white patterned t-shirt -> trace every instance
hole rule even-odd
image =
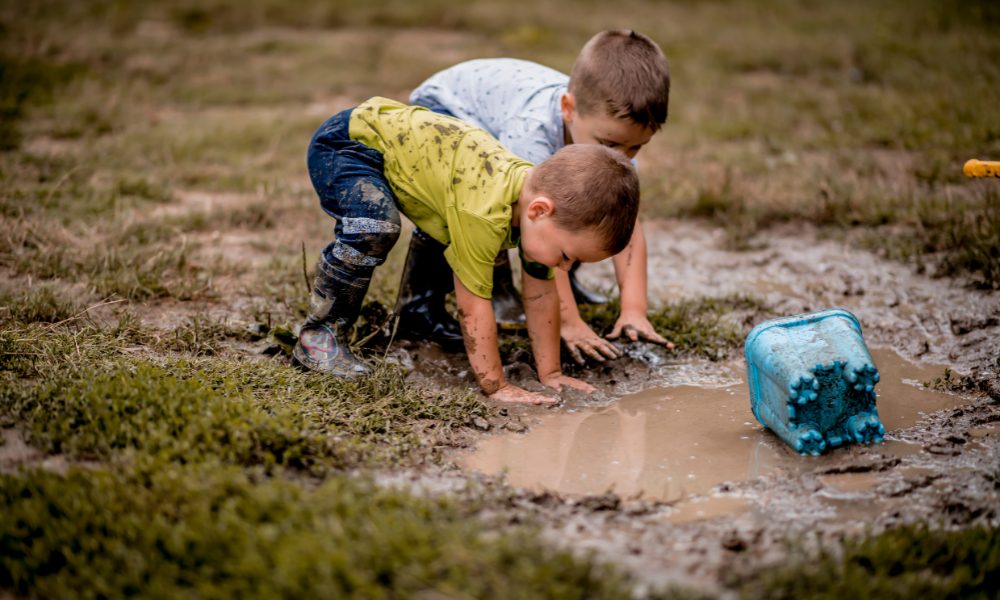
[[[435,110],[443,110],[460,119],[486,130],[517,156],[536,164],[545,160],[564,146],[564,127],[560,107],[562,95],[567,91],[568,76],[553,69],[529,61],[507,58],[472,60],[458,64],[433,75],[412,92],[409,102]]]

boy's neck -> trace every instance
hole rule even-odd
[[[522,186],[518,196],[518,200],[512,205],[511,216],[511,226],[514,228],[519,228],[522,208],[526,206],[530,202],[531,194],[531,185],[532,177],[535,171],[534,167],[530,167],[525,173]]]

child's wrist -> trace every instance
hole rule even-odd
[[[626,304],[621,306],[620,313],[621,315],[638,316],[646,317],[648,312],[648,306],[644,303],[638,303],[634,304]]]
[[[562,377],[561,368],[556,370],[543,373],[539,373],[539,379],[543,384],[554,379],[558,379]]]
[[[483,376],[479,378],[479,383],[480,387],[487,396],[491,396],[496,393],[505,388],[509,385],[502,373],[497,377]]]

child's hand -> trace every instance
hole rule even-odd
[[[623,335],[631,342],[635,342],[641,340],[658,344],[670,349],[674,349],[674,344],[657,333],[645,314],[631,314],[623,311],[616,323],[612,331],[607,337],[610,339],[617,339]]]
[[[488,396],[490,399],[502,402],[536,404],[553,404],[558,402],[558,398],[554,398],[538,393],[532,392],[508,383],[493,393]]]
[[[571,355],[577,364],[581,365],[585,364],[584,354],[598,362],[603,362],[607,359],[615,359],[621,357],[621,352],[612,344],[595,333],[583,320],[578,320],[564,322],[561,327],[560,333],[563,341]]]
[[[583,381],[560,373],[561,374],[547,376],[540,379],[543,384],[554,389],[561,390],[563,386],[569,387],[580,391],[589,394],[593,393],[597,391],[595,387]]]

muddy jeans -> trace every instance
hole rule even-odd
[[[344,278],[369,279],[376,266],[382,264],[400,234],[400,215],[396,200],[383,173],[383,158],[380,152],[350,138],[349,125],[352,108],[332,116],[318,129],[310,143],[307,156],[309,174],[324,211],[335,219],[334,241],[323,250],[322,261]]]

